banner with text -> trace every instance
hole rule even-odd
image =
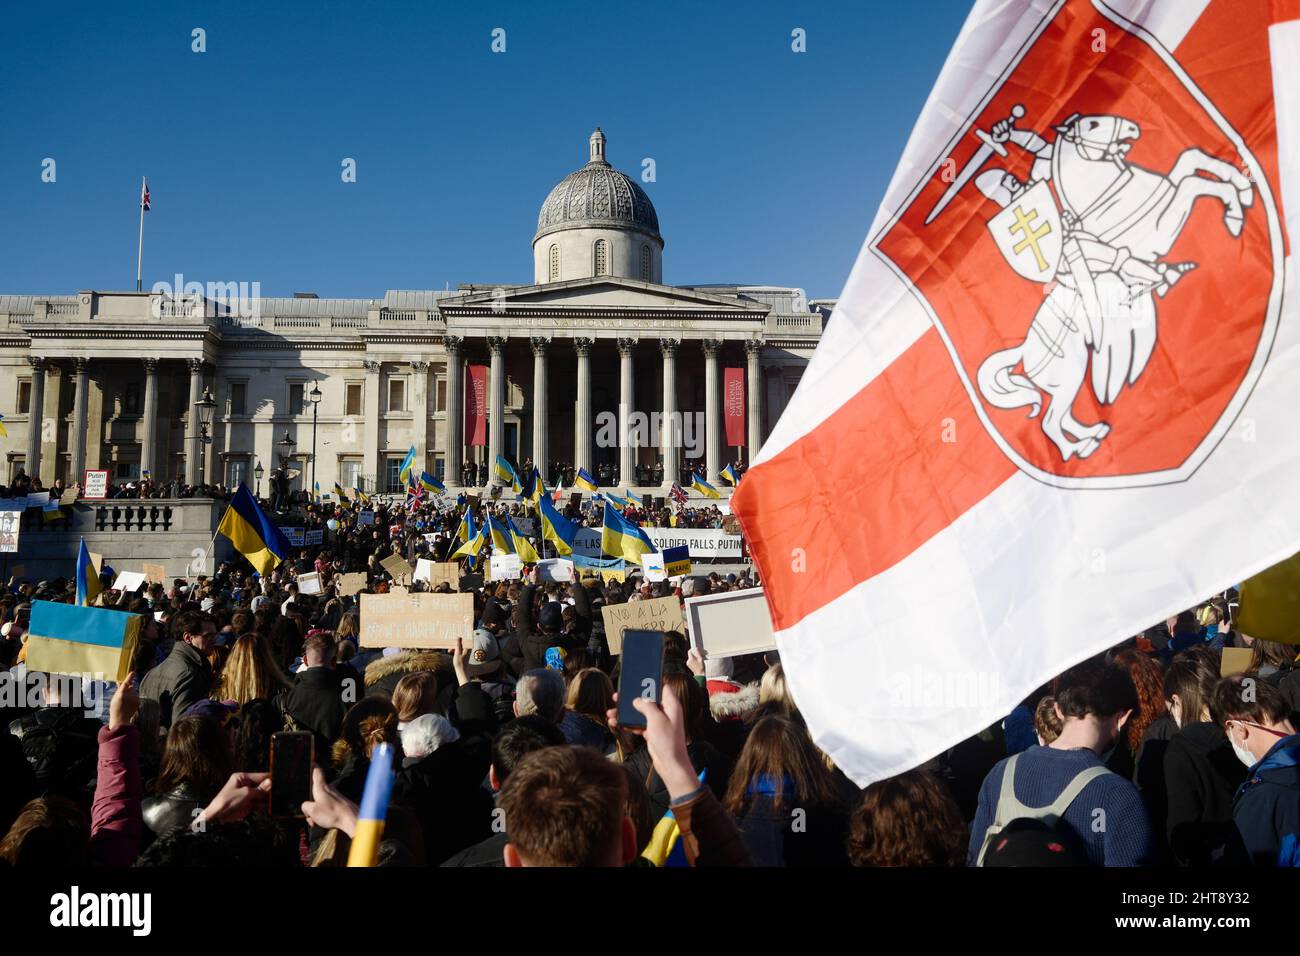
[[[724,371],[724,413],[726,442],[728,446],[745,446],[745,369],[737,367],[726,367]]]
[[[467,368],[465,402],[465,445],[481,446],[486,444],[487,399],[487,377],[488,367],[484,365],[469,365]]]

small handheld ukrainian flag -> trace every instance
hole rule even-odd
[[[319,482],[313,482],[313,499],[315,503],[321,503],[321,495]]]
[[[475,528],[472,513],[467,509],[459,536],[464,536],[464,543],[450,555],[449,560],[453,560],[459,557],[468,557],[468,565],[472,570],[476,564],[479,553],[487,541],[486,525]]]
[[[599,489],[596,480],[585,468],[580,468],[578,472],[574,483],[577,487],[590,492],[595,492]]]
[[[612,504],[607,503],[604,512],[601,547],[603,552],[613,557],[620,557],[640,566],[642,556],[658,550],[642,529],[619,514]]]
[[[413,483],[411,478],[416,460],[416,448],[411,446],[402,463],[399,473],[400,480],[406,485],[410,485]]]
[[[531,543],[507,514],[506,519],[507,528],[510,533],[515,551],[525,563],[535,563],[540,560],[536,550]]]
[[[697,474],[692,473],[692,488],[698,491],[706,497],[714,499],[720,499],[721,495],[714,487]]]
[[[420,478],[420,484],[427,492],[434,492],[445,493],[446,489],[444,484],[426,471],[421,471]]]
[[[720,476],[729,483],[734,486],[738,485],[740,478],[735,469],[734,464],[730,463],[720,471]]]
[[[489,513],[487,523],[494,552],[501,554],[515,553],[512,540],[507,530],[496,517]]]
[[[290,546],[287,539],[279,527],[272,523],[263,512],[245,485],[241,481],[239,488],[220,522],[217,533],[226,536],[238,551],[248,560],[261,575],[266,575],[290,553]]]
[[[538,508],[538,515],[542,539],[551,541],[560,555],[567,556],[573,553],[577,529],[576,525],[559,513],[549,498],[541,498]]]
[[[372,753],[348,858],[348,867],[371,867],[376,866],[394,780],[392,744],[378,743]]]
[[[98,569],[95,568],[83,537],[81,541],[76,567],[76,603],[80,606],[91,606],[102,590],[102,584]]]
[[[334,493],[338,500],[342,504],[348,504],[348,499],[344,492],[344,490],[338,482],[335,482],[334,487]]]
[[[521,493],[522,485],[516,471],[509,461],[502,456],[497,455],[494,466],[496,477],[505,484],[509,484],[516,494]]]

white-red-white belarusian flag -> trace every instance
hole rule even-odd
[[[1020,700],[1062,670],[1300,550],[1300,326],[1285,217],[1300,214],[1300,0],[982,0],[976,4],[931,94],[816,353],[794,397],[732,500],[763,577],[787,678],[819,745],[860,785],[909,769],[1003,718]]]

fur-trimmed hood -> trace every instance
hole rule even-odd
[[[744,685],[737,692],[724,692],[711,695],[709,699],[710,711],[714,719],[720,722],[743,719],[759,706],[759,682]]]
[[[365,667],[365,685],[369,687],[386,678],[422,670],[437,671],[449,671],[453,668],[450,657],[445,651],[428,649],[409,649],[390,656],[376,658]]]

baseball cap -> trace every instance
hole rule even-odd
[[[561,606],[558,602],[552,601],[543,606],[538,616],[537,622],[539,626],[558,630],[563,624],[563,618]]]
[[[484,628],[478,628],[473,631],[466,662],[466,672],[471,677],[480,676],[498,671],[501,665],[499,645],[495,636],[491,631]]]

